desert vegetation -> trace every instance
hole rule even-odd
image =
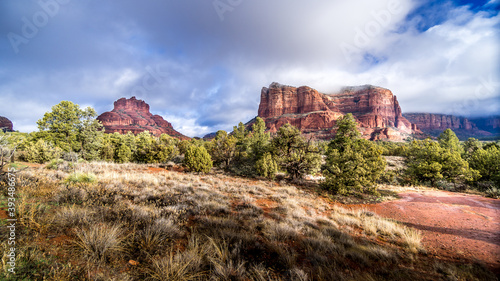
[[[15,170],[16,206],[17,271],[15,278],[29,280],[359,280],[391,280],[463,278],[478,279],[490,278],[491,274],[481,266],[456,264],[432,259],[421,244],[421,233],[396,221],[382,218],[362,208],[343,208],[339,198],[383,198],[378,186],[426,185],[451,190],[474,190],[491,197],[499,197],[500,159],[499,144],[492,142],[486,143],[471,139],[461,144],[451,130],[445,130],[438,140],[411,140],[402,143],[372,142],[360,138],[353,115],[348,114],[337,121],[337,136],[330,143],[305,139],[292,125],[282,126],[275,135],[268,134],[264,121],[258,117],[250,128],[241,123],[229,133],[220,130],[212,140],[193,139],[180,141],[167,135],[155,136],[147,132],[136,134],[104,134],[92,108],[82,109],[70,102],[60,102],[38,122],[40,131],[28,134],[10,133],[0,135],[3,202],[9,195],[7,170]],[[2,279],[14,278],[6,269],[8,243],[2,243]],[[2,237],[7,237],[8,228],[1,228]]]
[[[222,174],[190,174],[168,171],[155,165],[92,162],[79,163],[72,167],[63,163],[56,168],[49,169],[43,166],[24,170],[16,177],[19,183],[17,215],[19,219],[18,240],[18,264],[16,278],[35,280],[179,280],[375,280],[423,278],[429,280],[444,277],[439,269],[465,271],[462,267],[433,260],[426,257],[419,232],[394,221],[382,218],[364,209],[345,209],[325,197],[297,187],[265,180],[237,178]],[[2,279],[10,278],[3,262]],[[469,269],[467,274],[476,274],[477,268]],[[480,274],[489,274],[483,268]]]
[[[146,131],[138,134],[105,134],[92,108],[83,108],[64,100],[38,121],[39,131],[28,134],[18,133],[2,134],[2,153],[17,150],[12,159],[35,163],[49,163],[53,166],[57,161],[66,160],[72,165],[80,161],[103,161],[119,163],[175,164],[184,165],[185,169],[195,172],[207,173],[213,168],[238,176],[274,178],[278,176],[298,181],[311,174],[324,177],[321,185],[333,194],[377,194],[377,183],[387,183],[407,185],[425,185],[451,190],[475,190],[498,199],[500,180],[500,144],[493,142],[481,142],[473,138],[461,143],[451,129],[445,130],[438,139],[410,140],[401,143],[387,142],[372,142],[361,139],[353,116],[349,113],[337,121],[337,136],[330,142],[305,139],[298,129],[288,124],[281,127],[274,136],[266,132],[266,123],[258,117],[250,127],[241,123],[234,127],[232,134],[219,130],[213,140],[194,139],[181,141],[167,135],[155,136]],[[402,156],[405,163],[400,169],[387,171],[385,157]]]

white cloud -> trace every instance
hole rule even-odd
[[[16,126],[28,130],[53,105],[63,100],[93,105],[99,113],[111,110],[113,101],[121,97],[137,96],[150,104],[152,112],[158,112],[174,125],[175,129],[189,136],[199,136],[221,129],[229,130],[240,121],[246,122],[257,114],[261,88],[274,81],[295,86],[307,85],[330,94],[347,85],[373,84],[391,89],[397,96],[404,111],[425,111],[467,114],[491,114],[500,112],[498,77],[500,77],[499,16],[490,11],[473,12],[469,7],[453,7],[450,2],[446,11],[433,11],[444,19],[423,32],[419,27],[426,18],[408,17],[423,1],[366,0],[344,1],[321,0],[306,2],[282,0],[268,1],[262,0],[244,1],[220,20],[210,1],[194,5],[179,1],[147,1],[139,3],[125,0],[120,2],[68,4],[49,25],[15,55],[6,39],[0,40],[0,102],[7,105],[0,113],[13,120]],[[1,4],[7,9],[0,9],[0,31],[19,29],[20,18],[39,8],[35,2],[26,4]],[[151,71],[161,73],[161,77],[151,78]],[[487,5],[491,6],[498,2],[492,0]],[[347,56],[345,46],[349,46]]]

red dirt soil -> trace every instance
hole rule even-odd
[[[421,231],[423,235],[422,242],[429,255],[434,256],[439,259],[446,260],[464,262],[478,261],[483,263],[496,274],[500,275],[500,200],[473,195],[431,190],[400,193],[400,199],[383,203],[362,205],[380,216],[394,219]]]

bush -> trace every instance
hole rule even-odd
[[[116,162],[119,163],[125,163],[129,162],[132,158],[132,152],[130,148],[126,145],[125,144],[121,144],[121,145],[116,152]]]
[[[437,181],[441,179],[455,183],[462,181],[471,181],[478,177],[478,171],[469,168],[468,162],[461,158],[460,152],[456,148],[447,148],[432,140],[428,139],[420,141],[413,141],[408,148],[407,157],[407,163],[408,167],[406,173],[416,181],[421,183],[430,182],[432,186],[436,186]]]
[[[360,139],[349,145],[344,145],[342,150],[332,147],[329,149],[326,160],[326,163],[323,167],[323,172],[325,179],[322,186],[335,194],[347,194],[354,190],[363,192],[376,193],[376,182],[383,173],[386,164],[381,155],[382,151],[370,141]]]
[[[60,157],[62,151],[59,147],[55,147],[50,143],[47,142],[40,138],[37,142],[28,144],[25,152],[24,157],[27,162],[38,163],[42,164],[52,160]]]
[[[54,159],[52,160],[51,160],[49,164],[47,164],[46,168],[49,169],[58,170],[60,165],[64,163],[64,160],[60,159]]]
[[[359,139],[360,134],[356,127],[356,122],[352,114],[348,114],[337,120],[337,134],[334,140],[330,142],[327,153],[326,162],[322,169],[325,179],[322,183],[322,186],[333,193],[346,194],[355,190],[365,192],[376,193],[376,182],[384,171],[386,163],[382,156],[382,150],[372,142],[363,139]]]
[[[206,173],[210,171],[213,165],[210,155],[205,148],[206,147],[201,146],[191,145],[186,150],[184,162],[188,169],[192,171],[198,172],[202,172]]]
[[[487,149],[479,148],[472,152],[468,160],[471,167],[472,168],[479,171],[481,177],[480,180],[484,182],[493,182],[496,186],[500,188],[500,150],[494,146],[489,146]]]
[[[281,171],[286,171],[292,179],[302,178],[307,174],[317,172],[319,169],[321,159],[317,148],[303,137],[298,129],[289,124],[287,124],[279,128],[276,136],[271,141],[271,151]]]
[[[67,177],[65,181],[69,183],[92,183],[96,181],[96,175],[92,173],[72,173]]]
[[[261,176],[273,179],[278,171],[278,170],[276,162],[272,157],[271,153],[266,153],[261,159],[256,162],[255,168],[258,174]]]

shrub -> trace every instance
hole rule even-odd
[[[206,147],[201,146],[191,145],[186,150],[184,162],[188,169],[192,171],[206,173],[210,171],[213,165],[210,155],[205,148]]]
[[[287,172],[292,179],[298,178],[302,178],[307,174],[316,172],[320,165],[320,156],[317,148],[304,138],[301,134],[299,130],[290,124],[287,124],[279,128],[277,135],[271,140],[271,151],[280,169]]]
[[[46,168],[49,169],[58,170],[60,165],[64,163],[64,160],[60,159],[54,159],[52,160],[51,160],[49,164],[47,164]]]
[[[77,173],[73,173],[68,176],[65,181],[69,183],[92,183],[96,181],[96,177],[95,174],[91,173],[81,173],[75,172]]]
[[[116,162],[119,163],[125,163],[130,161],[132,157],[132,152],[130,148],[126,145],[125,144],[121,144],[121,145],[116,152]]]
[[[234,136],[228,135],[224,130],[219,130],[216,134],[216,136],[210,143],[211,148],[210,153],[213,160],[216,165],[224,169],[228,169],[235,155],[236,151],[236,146],[237,140]]]
[[[38,163],[42,164],[57,158],[61,155],[62,150],[60,148],[56,147],[50,143],[47,142],[40,138],[37,142],[26,145],[26,150],[24,156],[26,161],[34,163]]]
[[[407,157],[407,163],[408,167],[406,173],[417,181],[422,182],[430,182],[432,186],[436,186],[437,181],[441,179],[455,183],[458,181],[465,180],[469,181],[472,180],[478,176],[478,172],[469,168],[468,162],[461,158],[460,152],[442,146],[438,143],[429,139],[419,141],[413,141],[408,148]]]
[[[269,178],[274,178],[278,170],[276,162],[272,157],[271,153],[266,153],[261,159],[256,162],[255,168],[258,174],[261,176]]]
[[[500,188],[500,149],[496,148],[496,146],[490,146],[486,149],[478,148],[470,154],[468,161],[472,169],[478,170],[481,176],[480,180],[486,182],[490,181]]]
[[[385,169],[385,160],[381,157],[382,149],[369,141],[362,139],[358,139],[360,135],[356,127],[356,122],[352,114],[348,114],[337,121],[338,130],[335,139],[330,142],[327,153],[326,162],[322,169],[325,179],[322,184],[323,187],[334,193],[345,194],[354,190],[367,192],[376,193],[376,182]]]

